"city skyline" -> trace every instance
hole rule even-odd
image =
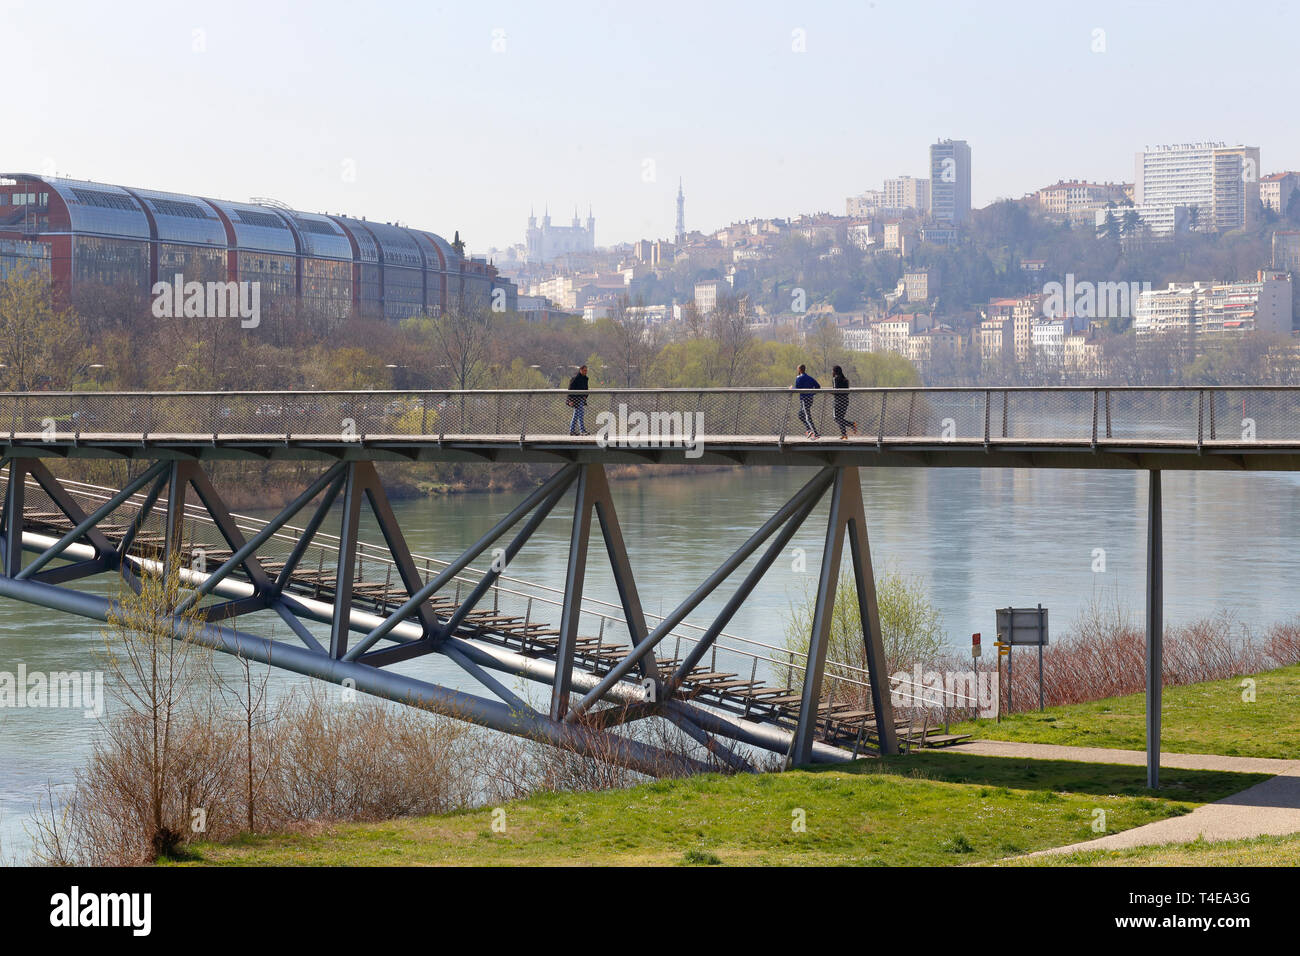
[[[177,191],[242,199],[264,194],[303,210],[369,216],[463,237],[474,254],[521,243],[529,205],[548,201],[560,211],[577,202],[600,211],[602,245],[674,236],[678,178],[689,183],[690,226],[707,230],[740,219],[843,209],[843,199],[898,175],[927,176],[929,146],[940,139],[965,139],[975,156],[971,203],[977,208],[1066,178],[1124,182],[1133,180],[1133,154],[1150,144],[1218,140],[1259,145],[1266,173],[1298,165],[1300,133],[1279,123],[1270,90],[1282,89],[1287,38],[1300,26],[1300,10],[1275,9],[1265,32],[1242,20],[1216,26],[1216,41],[1255,54],[1234,66],[1233,85],[1187,68],[1185,52],[1199,36],[1195,4],[1046,9],[1013,3],[993,17],[976,6],[949,2],[927,12],[893,3],[833,4],[813,11],[778,3],[692,7],[670,3],[653,15],[573,3],[564,16],[510,3],[486,10],[389,7],[360,25],[335,2],[275,19],[242,2],[223,10],[134,3],[132,16],[82,3],[53,10],[11,0],[0,4],[0,34],[19,39],[5,51],[14,75],[30,78],[6,115],[5,171],[56,174],[105,182],[150,182]],[[1146,89],[1159,110],[1108,108],[1130,102],[1134,88]],[[1041,58],[1041,80],[1027,82],[1022,57]],[[57,32],[60,55],[51,58],[41,39]],[[150,89],[148,110],[138,110],[138,89]],[[77,80],[57,64],[78,61]]]

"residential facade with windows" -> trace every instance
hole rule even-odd
[[[1171,283],[1166,289],[1145,291],[1139,294],[1134,313],[1134,327],[1139,335],[1181,332],[1212,336],[1237,332],[1262,332],[1274,334],[1289,334],[1292,326],[1293,287],[1290,275],[1284,272],[1261,270],[1254,281],[1215,283],[1211,282]]]
[[[1188,228],[1223,231],[1253,226],[1257,221],[1260,202],[1259,147],[1204,142],[1192,144],[1173,144],[1150,147],[1136,154],[1135,165],[1134,203],[1144,223],[1154,235],[1170,235],[1177,230],[1177,209],[1186,210]]]
[[[1039,189],[1034,195],[1044,212],[1063,216],[1094,211],[1111,203],[1118,205],[1126,202],[1125,185],[1109,183],[1102,184],[1079,181],[1060,181],[1055,184]]]
[[[1262,177],[1259,184],[1260,202],[1266,208],[1280,215],[1286,214],[1292,196],[1300,186],[1300,173],[1287,171]]]
[[[883,187],[883,205],[888,208],[927,211],[930,204],[930,183],[928,179],[905,176],[884,179]]]
[[[694,286],[694,298],[697,311],[702,316],[707,316],[717,309],[720,302],[733,291],[727,280],[719,279],[697,281]]]

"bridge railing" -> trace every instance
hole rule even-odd
[[[838,435],[837,417],[856,427],[856,440],[942,442],[1044,441],[1099,444],[1109,442],[1239,443],[1245,441],[1300,443],[1300,386],[1218,386],[1214,387],[868,388],[798,392],[788,389],[594,389],[577,397],[564,390],[174,392],[0,393],[0,434],[30,442],[123,437],[211,439],[223,436],[286,439],[400,439],[428,441],[474,437],[521,441],[568,437],[577,410],[588,433],[631,446],[727,438],[781,441],[804,436],[809,419],[820,435]]]
[[[702,662],[712,671],[729,671],[749,680],[787,681],[798,690],[807,666],[807,653],[726,631],[720,634]],[[531,622],[559,622],[564,590],[504,573],[479,606]],[[214,556],[228,549],[209,513],[199,505],[187,504],[184,534],[187,560],[198,570],[214,570],[220,562]],[[583,635],[601,637],[611,646],[630,644],[622,606],[584,595],[579,626]],[[381,584],[395,597],[401,593],[400,577],[389,551],[382,545],[358,541],[358,580],[372,585]],[[824,677],[824,694],[832,700],[868,700],[870,678],[864,667],[828,660]],[[339,537],[320,530],[299,566],[300,571],[330,573],[337,563]],[[685,620],[675,627],[659,646],[659,657],[683,658],[703,637],[707,627]],[[61,484],[88,513],[114,497],[115,489],[62,478]],[[287,523],[258,553],[263,560],[283,560],[302,536],[303,528]],[[485,570],[470,567],[452,579],[442,593],[457,603],[481,580]],[[26,480],[27,509],[56,515],[57,508],[36,481]],[[450,562],[422,554],[412,553],[417,570],[426,582],[446,568]],[[265,525],[260,519],[237,513],[231,515],[244,536],[251,537]],[[145,533],[162,534],[163,498],[143,528]],[[646,610],[647,626],[653,629],[664,620],[663,615]],[[138,507],[145,495],[139,493],[123,508],[128,514]]]

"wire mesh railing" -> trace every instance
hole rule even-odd
[[[1004,441],[1197,443],[1300,442],[1300,386],[1218,386],[1210,387],[907,388],[800,391],[789,389],[597,389],[575,394],[566,390],[0,393],[0,436],[26,441],[175,438],[209,440],[223,437],[354,440],[379,439],[434,441],[465,438],[516,440],[567,438],[576,431],[630,445],[727,437],[781,442],[815,432],[820,436],[844,434],[857,441],[992,442]]]

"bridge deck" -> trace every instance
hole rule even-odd
[[[511,435],[452,435],[440,436],[366,435],[348,439],[327,435],[272,434],[206,435],[183,433],[66,435],[45,441],[39,433],[0,435],[4,455],[20,457],[235,460],[364,460],[541,463],[573,462],[764,465],[851,465],[874,467],[1040,468],[1152,470],[1300,471],[1300,441],[1206,441],[1102,439],[1097,441],[1034,439],[944,440],[936,436],[885,439],[789,438],[702,434],[695,449],[674,445],[634,447],[589,436],[535,435],[523,440]]]

